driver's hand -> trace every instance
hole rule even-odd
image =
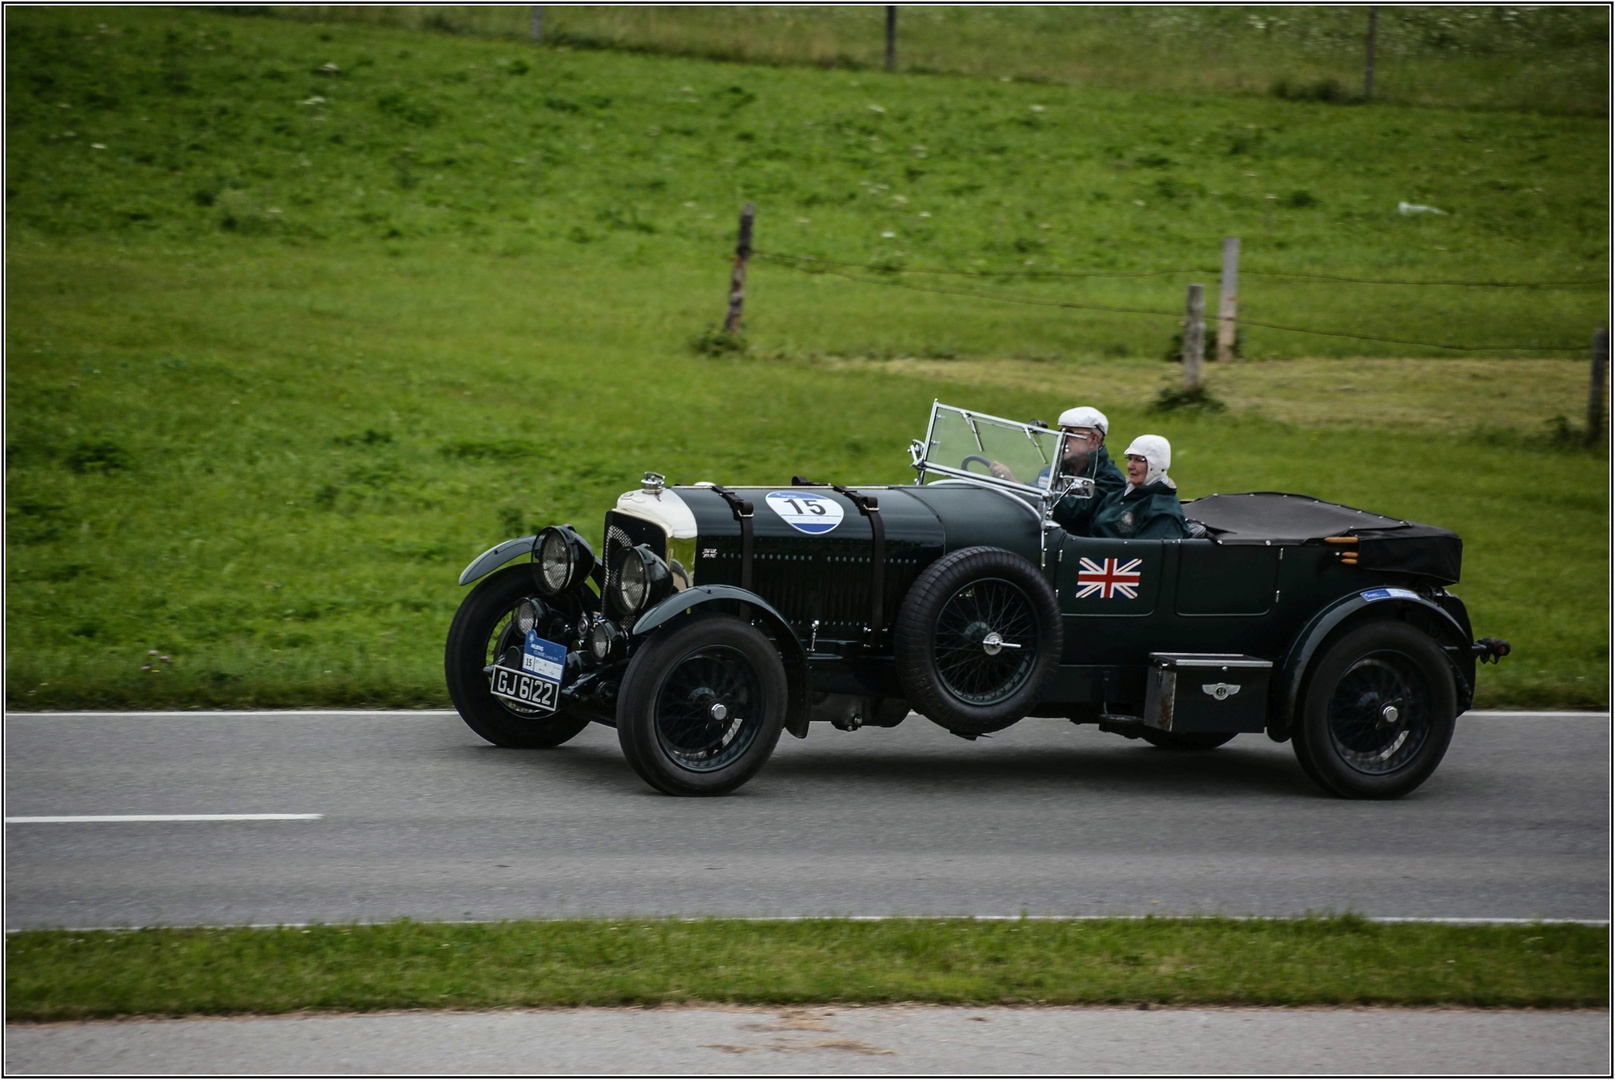
[[[989,472],[995,477],[999,479],[1012,482],[1016,482],[1016,477],[1006,466],[999,462],[994,461],[989,463]]]

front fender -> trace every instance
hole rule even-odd
[[[749,590],[727,585],[702,585],[677,592],[651,608],[633,622],[630,637],[640,637],[693,610],[704,607],[733,611],[746,604],[766,623],[776,639],[785,665],[790,696],[785,727],[797,738],[806,738],[811,710],[811,679],[806,650],[786,620],[773,606]]]
[[[480,555],[469,564],[459,577],[459,585],[464,586],[484,576],[525,552],[531,553],[536,535],[508,540],[496,545]]]
[[[1411,607],[1424,611],[1435,625],[1459,686],[1460,713],[1465,710],[1472,691],[1472,674],[1467,676],[1461,662],[1452,658],[1455,650],[1463,657],[1470,657],[1470,636],[1462,624],[1444,608],[1411,590],[1400,588],[1382,587],[1362,591],[1340,600],[1319,612],[1297,636],[1287,653],[1274,686],[1274,700],[1268,727],[1269,736],[1279,742],[1288,737],[1306,673],[1319,649],[1333,632],[1349,620],[1372,607],[1383,607],[1383,617],[1391,618]]]

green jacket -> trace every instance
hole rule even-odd
[[[1179,539],[1188,537],[1186,522],[1175,490],[1158,481],[1151,484],[1107,497],[1094,511],[1091,518],[1089,536],[1122,539]]]
[[[1053,520],[1075,535],[1088,535],[1093,514],[1106,499],[1123,491],[1127,482],[1124,475],[1111,459],[1105,446],[1101,444],[1091,474],[1095,482],[1095,492],[1092,498],[1085,499],[1074,496],[1068,496],[1057,503],[1052,512]]]

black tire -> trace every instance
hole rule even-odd
[[[588,726],[589,720],[559,711],[544,716],[494,697],[483,669],[518,639],[511,617],[522,599],[537,595],[530,565],[520,564],[497,571],[476,585],[463,601],[450,627],[445,650],[445,674],[452,702],[466,724],[483,739],[500,747],[526,749],[553,748],[571,739]]]
[[[1327,791],[1345,798],[1386,799],[1401,797],[1421,785],[1441,762],[1456,726],[1456,692],[1450,666],[1439,646],[1426,634],[1404,623],[1380,620],[1348,632],[1330,646],[1312,667],[1292,735],[1295,751],[1305,771]]]
[[[1145,727],[1139,733],[1141,738],[1155,748],[1177,752],[1207,751],[1220,747],[1234,738],[1237,733],[1215,732],[1167,732]]]
[[[733,791],[756,774],[773,752],[784,726],[789,694],[785,668],[773,643],[750,623],[727,614],[696,617],[658,630],[633,658],[623,678],[618,700],[617,727],[619,742],[630,765],[650,786],[671,795],[718,795]]]
[[[913,708],[950,731],[976,736],[1000,730],[1020,720],[1037,704],[1057,672],[1064,638],[1056,595],[1037,567],[1020,555],[995,547],[972,547],[953,552],[932,564],[919,576],[901,604],[894,627],[894,648],[897,676]],[[994,650],[988,635],[998,633],[1004,644]]]

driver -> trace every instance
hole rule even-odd
[[[1167,475],[1171,454],[1169,440],[1157,435],[1141,435],[1127,447],[1127,484],[1122,492],[1109,496],[1092,512],[1089,536],[1122,539],[1181,539],[1190,536],[1176,492],[1175,482]]]
[[[1104,443],[1108,430],[1108,418],[1096,408],[1083,406],[1069,409],[1060,415],[1058,425],[1066,435],[1065,454],[1058,475],[1091,478],[1096,482],[1093,498],[1068,496],[1058,502],[1052,510],[1053,520],[1076,535],[1088,535],[1093,512],[1107,497],[1121,493],[1127,485],[1126,479],[1110,457]]]

